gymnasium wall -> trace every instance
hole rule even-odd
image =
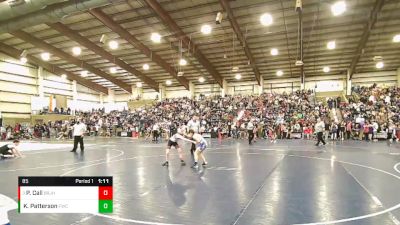
[[[255,84],[256,84],[256,82],[248,81],[244,82],[240,82],[232,83],[228,83],[228,90],[225,92],[228,94],[233,94],[238,95],[236,94],[243,95],[247,95],[258,94],[257,88]]]
[[[276,77],[278,78],[270,79],[264,79],[264,92],[269,93],[280,93],[285,92],[290,93],[293,91],[300,89],[300,78],[294,78]]]
[[[12,117],[12,118],[29,119],[31,110],[31,96],[35,96],[38,92],[37,79],[37,70],[35,67],[28,65],[22,65],[16,60],[14,60],[0,53],[0,109],[3,118]]]
[[[380,72],[366,73],[353,74],[352,86],[360,85],[363,86],[369,86],[376,82],[380,86],[393,86],[397,85],[397,71],[384,71]],[[289,93],[300,89],[300,78],[289,78],[284,76],[270,79],[264,79],[264,92],[269,93],[280,93],[285,92]],[[315,89],[316,85],[323,86],[327,84],[332,84],[336,87],[346,91],[346,74],[338,75],[325,75],[305,77],[305,89]],[[228,87],[227,94],[244,94],[242,95],[258,94],[259,86],[253,81],[248,81],[244,82],[234,82],[228,83]],[[217,84],[203,84],[201,85],[195,85],[195,97],[199,96],[200,94],[209,95],[221,95],[221,87]],[[181,87],[170,87],[166,86],[166,98],[188,97],[190,96],[190,92]],[[116,92],[115,95],[116,102],[125,102],[130,100],[130,94],[123,92]],[[158,93],[152,90],[145,89],[143,95],[143,99],[157,99]]]
[[[364,73],[355,74],[353,75],[352,86],[370,86],[374,83],[376,83],[380,86],[393,86],[397,85],[397,71],[384,71],[380,72]],[[269,93],[280,93],[285,92],[289,93],[300,89],[300,78],[295,78],[278,77],[271,79],[264,79],[264,92]],[[340,74],[338,75],[325,75],[305,77],[305,89],[315,89],[316,85],[323,86],[327,84],[331,84],[342,90],[346,90],[346,74]],[[242,94],[246,95],[253,94],[258,94],[258,86],[256,82],[249,81],[245,82],[234,82],[228,83],[228,91],[225,93],[234,94]],[[221,88],[216,84],[195,85],[195,97],[200,94],[209,95],[217,95],[221,94]],[[181,97],[185,96],[189,97],[190,93],[182,87],[166,87],[166,97],[169,98]],[[159,94],[153,91],[152,99]],[[128,94],[125,95],[124,100],[128,98]]]
[[[17,120],[29,120],[31,111],[31,96],[39,96],[38,83],[38,71],[37,67],[29,64],[23,65],[17,60],[0,53],[0,112],[2,112],[2,117]],[[43,73],[43,90],[45,98],[51,95],[62,95],[67,98],[68,106],[72,101],[72,82],[68,80],[64,80],[60,77],[44,70]],[[352,81],[353,86],[363,85],[361,86],[370,85],[376,83],[381,86],[392,86],[397,85],[398,81],[397,71],[382,71],[376,72],[354,74]],[[284,76],[271,79],[264,79],[264,92],[273,92],[277,93],[286,92],[291,92],[300,89],[300,78],[289,78]],[[100,94],[97,92],[78,84],[77,85],[78,97],[77,104],[87,109],[94,108],[100,105]],[[346,86],[346,75],[321,75],[317,76],[306,77],[305,89],[314,89],[316,84],[321,81],[327,83],[336,83],[345,90]],[[246,82],[234,82],[228,83],[228,90],[224,90],[226,94],[258,94],[259,88],[256,82],[248,81]],[[195,85],[195,96],[202,94],[207,95],[221,95],[221,89],[218,84],[204,84],[200,85]],[[172,87],[166,86],[166,98],[186,97],[190,97],[190,92],[181,87]],[[124,92],[115,91],[115,103],[125,103],[131,99],[131,94]],[[149,89],[143,89],[143,99],[158,99],[159,94],[153,90]],[[105,94],[103,99],[105,104],[108,98]]]
[[[397,71],[381,71],[383,72],[364,73],[358,74],[354,74],[353,77],[352,82],[352,86],[370,86],[374,83],[377,83],[378,86],[396,86],[397,84]]]
[[[221,87],[217,84],[204,84],[202,85],[196,85],[195,88],[195,96],[202,94],[206,96],[213,95],[220,95],[221,93]]]
[[[396,86],[398,81],[397,71],[383,71],[379,72],[362,73],[354,74],[352,80],[352,86],[370,86],[375,83],[379,86]],[[289,92],[294,91],[300,89],[300,78],[293,78],[277,77],[277,78],[266,80],[264,80],[264,92],[271,92],[281,93],[284,91]],[[305,89],[314,89],[317,83],[322,82],[337,82],[341,86],[343,90],[346,90],[346,75],[344,74],[342,75],[323,75],[317,76],[305,77]]]
[[[212,95],[220,95],[221,93],[221,89],[218,84],[206,84],[202,85],[196,85],[195,88],[195,96],[202,94],[207,95],[205,96]],[[191,97],[190,96],[190,92],[187,90],[182,86],[166,86],[165,91],[166,89],[166,98]],[[130,100],[131,98],[131,94],[121,91],[116,91],[115,94],[115,102],[126,102]],[[151,100],[158,99],[159,95],[159,93],[153,90],[149,89],[144,89],[143,91],[143,95],[142,99],[149,100]]]
[[[35,66],[27,64],[22,64],[17,60],[0,53],[0,109],[5,125],[8,121],[12,123],[30,120],[31,108],[31,96],[39,96],[38,83],[38,68]],[[66,96],[67,101],[72,101],[72,81],[62,79],[61,77],[44,70],[43,73],[43,87],[44,97],[48,97],[51,95],[61,95]],[[94,103],[98,104],[100,100],[99,93],[81,85],[77,84],[78,98],[78,104],[83,105]]]

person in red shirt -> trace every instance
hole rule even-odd
[[[21,125],[18,123],[17,122],[14,128],[14,133],[15,135],[19,135],[19,134],[21,130]]]

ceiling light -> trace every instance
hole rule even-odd
[[[28,0],[8,0],[6,1],[9,6],[11,7],[15,7],[19,6],[23,4],[24,4],[28,3],[26,1]],[[3,2],[5,1],[0,1]]]
[[[327,48],[330,50],[337,48],[336,47],[336,42],[334,41],[329,41],[327,44]]]
[[[295,62],[295,66],[303,66],[304,64],[305,63],[301,60],[296,60]]]
[[[232,67],[232,72],[236,72],[239,71],[239,67],[235,66],[236,67]]]
[[[117,41],[113,40],[110,40],[108,44],[110,49],[114,50],[118,48],[119,47],[119,43]]]
[[[398,34],[393,37],[393,42],[398,43],[400,42],[400,34]]]
[[[376,64],[376,68],[379,69],[383,68],[384,66],[384,65],[383,61],[378,62]]]
[[[278,76],[282,76],[284,74],[283,71],[279,70],[276,72],[277,77]]]
[[[179,62],[180,65],[183,66],[187,65],[187,61],[185,59],[181,58]]]
[[[144,64],[143,67],[144,70],[149,70],[149,65],[148,64]]]
[[[161,35],[157,33],[152,33],[151,36],[151,40],[156,43],[160,43],[161,41]]]
[[[137,82],[136,85],[138,88],[142,87],[142,83],[141,82]]]
[[[202,33],[207,35],[211,33],[212,29],[212,27],[210,25],[206,24],[201,27],[201,31]]]
[[[218,12],[216,18],[216,24],[221,24],[223,17],[223,16],[222,12]]]
[[[326,67],[323,67],[323,72],[327,73],[330,72],[330,68],[328,66],[324,66]]]
[[[104,44],[106,43],[108,38],[107,35],[103,34],[102,35],[100,39],[100,41],[103,45]]]
[[[170,80],[166,80],[165,84],[166,82],[166,85],[171,85],[172,83],[172,81]]]
[[[346,10],[346,3],[343,1],[339,1],[335,3],[331,6],[332,15],[337,16],[343,14]]]
[[[72,49],[73,55],[78,56],[81,54],[81,48],[79,47],[73,47]]]
[[[117,68],[113,67],[112,67],[109,69],[110,73],[115,74],[117,72]]]
[[[183,71],[179,71],[177,74],[178,77],[180,77],[184,75],[184,72]]]
[[[20,62],[24,64],[28,62],[26,61],[28,61],[26,57],[21,57],[20,60]]]
[[[273,19],[271,15],[269,13],[265,13],[261,15],[260,20],[261,24],[265,26],[268,26],[272,24],[273,23]]]
[[[270,53],[272,53],[270,54],[274,56],[278,55],[279,52],[278,49],[274,48],[272,48]]]
[[[65,80],[67,77],[67,75],[66,74],[62,74],[61,77],[61,78]]]
[[[241,78],[241,74],[239,73],[235,75],[235,78],[238,80],[242,79]]]
[[[50,53],[46,52],[42,53],[41,56],[42,60],[47,61],[51,60],[50,59]]]
[[[88,75],[88,71],[84,70],[85,71],[81,71],[81,76],[83,77],[87,77]]]
[[[378,55],[379,56],[374,56],[373,59],[373,61],[378,62],[383,60],[383,57]]]
[[[199,80],[199,82],[203,83],[205,80],[203,77],[200,77]]]
[[[20,55],[22,57],[26,57],[28,52],[26,51],[28,50],[23,50]]]

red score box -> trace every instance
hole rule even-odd
[[[113,198],[113,190],[112,186],[99,186],[99,200],[112,200]]]

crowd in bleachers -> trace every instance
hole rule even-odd
[[[72,115],[72,111],[69,107],[65,109],[62,107],[59,108],[55,107],[54,110],[50,111],[48,107],[44,107],[40,110],[39,111],[39,115],[52,114],[70,115]]]
[[[150,107],[137,109],[132,111],[113,111],[107,114],[103,109],[93,110],[89,112],[77,112],[75,117],[81,118],[87,126],[88,134],[95,136],[114,136],[122,132],[133,132],[148,139],[155,130],[167,137],[179,129],[184,129],[189,120],[196,118],[200,124],[200,132],[213,134],[215,136],[235,138],[247,138],[247,125],[250,121],[255,125],[254,132],[258,138],[268,138],[272,134],[279,139],[286,139],[301,138],[312,139],[315,132],[314,127],[318,117],[325,121],[325,138],[335,140],[354,139],[375,140],[383,136],[396,139],[399,126],[400,89],[392,87],[388,88],[380,88],[375,85],[369,87],[358,87],[353,89],[354,96],[347,102],[339,97],[327,99],[326,102],[315,102],[315,94],[311,91],[296,91],[289,94],[285,93],[281,94],[265,93],[259,96],[243,96],[239,95],[222,97],[218,96],[207,97],[203,96],[196,100],[186,98],[168,99],[157,103]],[[50,138],[65,139],[72,138],[71,126],[75,123],[75,119],[68,121],[54,121],[43,124],[37,124],[32,127],[17,125],[13,127],[7,126],[1,130],[3,139],[22,138]]]
[[[348,104],[343,104],[340,108],[343,116],[343,120],[354,122],[352,127],[354,139],[376,140],[376,138],[379,134],[383,134],[390,139],[399,137],[398,128],[400,127],[399,118],[400,112],[399,108],[400,104],[400,88],[394,87],[389,87],[383,88],[373,85],[370,87],[358,87],[353,89],[353,92],[358,95],[358,99],[351,98]]]

